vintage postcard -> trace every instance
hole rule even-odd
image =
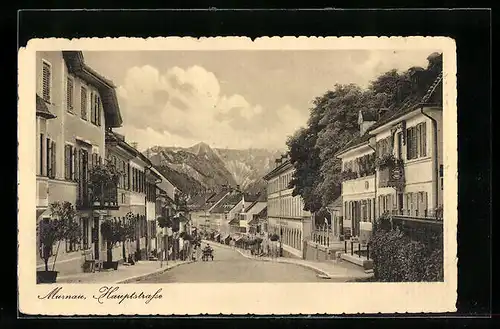
[[[146,39],[35,39],[19,50],[19,217],[18,276],[20,313],[35,315],[172,315],[408,313],[455,311],[457,280],[457,150],[456,53],[454,40],[441,37],[265,37],[254,40],[245,37],[193,38],[170,37]]]

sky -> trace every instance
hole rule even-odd
[[[189,147],[201,141],[213,147],[239,149],[256,148],[285,149],[287,137],[306,124],[313,99],[323,94],[337,83],[355,83],[363,87],[379,75],[394,68],[402,71],[414,66],[427,66],[427,56],[435,51],[423,49],[418,51],[318,50],[201,51],[84,51],[84,57],[87,64],[105,77],[112,80],[117,87],[118,100],[124,123],[116,132],[124,134],[127,142],[136,142],[140,151],[153,146],[166,146]]]

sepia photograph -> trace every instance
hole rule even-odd
[[[19,218],[21,244],[20,281],[37,289],[37,307],[42,307],[44,301],[72,303],[79,285],[95,285],[86,302],[93,304],[97,296],[127,300],[113,291],[129,286],[148,303],[146,309],[176,284],[204,284],[217,290],[213,284],[232,284],[234,292],[248,284],[292,284],[298,296],[312,283],[317,291],[336,289],[346,295],[349,287],[359,292],[375,285],[380,293],[385,287],[399,283],[430,284],[445,284],[448,292],[456,289],[456,246],[456,162],[456,122],[454,49],[445,38],[417,38],[413,47],[410,40],[363,38],[336,43],[316,40],[316,47],[299,42],[287,47],[281,38],[258,45],[257,41],[236,42],[234,49],[186,42],[187,47],[140,47],[140,41],[127,49],[109,40],[88,39],[79,45],[78,40],[41,40],[28,46],[30,68],[22,79],[34,84],[21,93],[28,107],[18,109],[30,120],[19,140],[30,139],[25,149],[30,152],[21,184],[31,191],[18,202],[28,216]],[[407,298],[416,293],[417,287],[403,294],[396,298]]]

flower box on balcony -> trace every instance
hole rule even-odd
[[[118,183],[119,179],[122,174],[112,163],[108,163],[106,164],[99,164],[95,166],[90,170],[89,175],[90,180],[88,185],[89,193],[89,202],[91,207],[95,209],[119,209],[118,200]]]

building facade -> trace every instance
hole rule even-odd
[[[99,222],[109,214],[109,210],[117,208],[116,191],[110,191],[111,204],[104,205],[91,198],[97,195],[89,193],[88,174],[91,167],[101,163],[105,157],[105,131],[110,128],[121,126],[122,121],[113,83],[100,75],[85,64],[82,53],[77,51],[38,51],[36,55],[36,103],[37,169],[36,173],[37,195],[37,270],[44,269],[41,254],[42,247],[39,238],[39,222],[51,217],[49,205],[54,202],[69,202],[75,207],[81,232],[81,241],[77,243],[62,241],[58,244],[58,256],[57,271],[68,274],[82,271],[81,267],[86,257],[104,259],[107,251],[103,248]]]
[[[263,178],[267,181],[267,220],[268,230],[270,234],[277,234],[280,238],[284,256],[304,258],[303,253],[304,249],[303,242],[311,235],[312,225],[311,213],[304,210],[304,204],[301,196],[292,196],[293,189],[289,187],[294,169],[287,157],[283,157],[277,161],[277,166]]]
[[[344,230],[349,227],[355,237],[359,234],[364,222],[370,222],[384,214],[413,218],[442,219],[443,183],[442,90],[442,74],[440,74],[421,99],[389,115],[381,115],[377,122],[371,122],[367,131],[363,136],[355,140],[337,154],[342,160],[344,182],[342,184],[342,195],[344,206]],[[365,167],[359,165],[363,156],[375,158],[370,163],[368,173]],[[365,171],[364,175],[360,174],[360,170]]]

